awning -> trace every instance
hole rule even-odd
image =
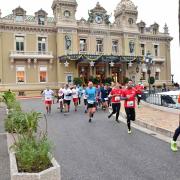
[[[89,61],[100,62],[116,62],[114,63],[123,62],[135,62],[139,63],[143,61],[143,56],[126,56],[110,55],[104,55],[88,54],[67,54],[69,55],[64,55],[59,57],[59,62],[72,61],[81,62],[86,61],[91,62]]]

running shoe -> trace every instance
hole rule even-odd
[[[174,152],[178,151],[177,144],[176,142],[172,140],[171,143],[171,150]]]
[[[119,119],[116,119],[116,122],[119,123],[120,123]]]
[[[110,119],[112,115],[111,114],[107,117]]]
[[[91,123],[91,121],[93,120],[89,119],[89,123]]]
[[[87,110],[85,110],[85,113],[87,113]]]
[[[131,134],[133,132],[130,130],[128,130],[128,134]]]

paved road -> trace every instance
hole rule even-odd
[[[0,108],[0,180],[10,180],[10,165],[8,153],[7,142],[7,138],[5,134],[2,133],[5,133],[4,126],[5,110],[4,108]]]
[[[66,117],[62,114],[58,112],[57,107],[54,106],[52,113],[48,118],[48,130],[50,139],[55,143],[55,156],[62,168],[62,180],[180,180],[180,152],[176,153],[172,153],[169,148],[169,144],[166,143],[151,136],[134,129],[132,135],[128,135],[126,125],[122,123],[118,124],[112,119],[108,121],[107,115],[100,111],[96,114],[95,119],[90,125],[87,121],[87,118],[82,109],[77,113],[73,112],[68,116]],[[40,100],[24,100],[22,102],[24,109],[29,110],[33,109],[45,112],[41,104]],[[44,121],[42,121],[40,126],[44,127]]]

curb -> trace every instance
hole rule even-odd
[[[144,101],[141,101],[142,104],[152,108],[155,109],[162,111],[171,113],[176,114],[180,115],[178,114],[180,114],[180,109],[175,109],[166,107],[160,106],[153,104],[148,103]]]
[[[23,97],[18,97],[16,98],[21,100],[34,99],[41,99],[43,97],[41,96],[31,96],[33,97],[27,96],[21,96]]]
[[[134,121],[132,122],[137,125],[152,131],[157,133],[160,134],[161,134],[167,137],[172,138],[174,134],[174,132],[158,127],[151,125],[147,123],[141,121],[137,119]],[[120,115],[124,120],[126,120],[126,114],[122,112],[120,112]],[[125,124],[126,122],[124,121],[124,122]],[[111,107],[110,110],[112,109]]]
[[[174,132],[168,130],[158,127],[151,125],[147,123],[141,121],[137,119],[133,122],[133,123],[142,127],[148,129],[152,131],[166,136],[170,138],[172,138],[174,134]],[[121,111],[120,116],[125,119],[126,119],[126,117],[125,113],[122,113]]]

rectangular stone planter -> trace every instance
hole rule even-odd
[[[18,170],[15,154],[10,147],[14,144],[14,139],[11,134],[7,133],[7,139],[8,149],[10,160],[10,166],[11,180],[61,180],[61,175],[60,166],[57,161],[53,158],[52,158],[51,162],[53,166],[53,167],[50,168],[39,173],[19,173]],[[18,137],[16,136],[18,135],[14,134],[15,139]]]

